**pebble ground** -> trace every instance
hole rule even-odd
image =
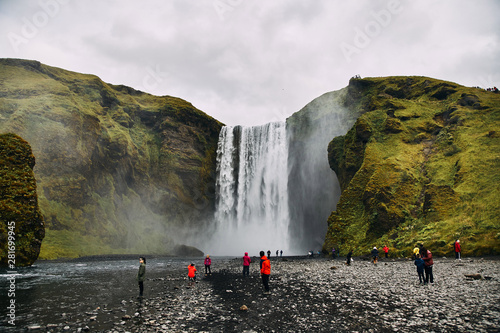
[[[198,283],[190,284],[185,276],[188,272],[173,270],[158,276],[150,276],[146,282],[146,295],[143,299],[131,298],[122,300],[120,304],[91,309],[76,320],[58,324],[26,328],[30,331],[39,330],[51,332],[304,332],[500,332],[500,259],[464,259],[460,261],[443,258],[435,258],[433,284],[420,285],[413,261],[401,259],[384,259],[376,265],[356,257],[351,266],[346,266],[343,259],[311,258],[271,258],[271,295],[264,295],[258,268],[258,258],[254,258],[250,277],[242,277],[241,259],[225,260],[217,265],[211,276],[198,275]],[[466,278],[465,274],[479,274],[482,278],[477,280]]]

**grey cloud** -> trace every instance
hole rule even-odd
[[[6,35],[12,31],[20,33],[24,18],[29,20],[43,9],[37,1],[10,1],[0,2],[0,56],[35,59],[50,65],[97,75],[107,82],[127,85],[158,95],[171,95],[183,98],[222,122],[229,124],[260,124],[288,116],[319,95],[345,86],[351,76],[424,75],[471,85],[479,85],[479,81],[493,82],[500,77],[498,61],[500,22],[496,17],[500,4],[493,0],[477,2],[463,1],[438,1],[400,2],[401,11],[391,16],[388,25],[377,27],[377,17],[394,1],[261,1],[210,1],[200,2],[178,1],[67,1],[41,30],[15,53]],[[360,47],[349,62],[341,48],[342,43],[354,45],[357,32],[371,28],[375,31],[367,46]],[[144,84],[151,70],[163,75],[155,84]],[[224,12],[216,7],[216,3],[225,3]]]

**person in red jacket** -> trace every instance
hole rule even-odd
[[[270,261],[265,255],[264,251],[260,251],[260,257],[261,255],[260,264],[261,271],[260,269],[263,284],[265,289],[264,294],[270,294],[269,287],[269,281],[271,269]]]
[[[388,253],[389,249],[386,244],[383,248],[383,250],[385,254],[385,258],[388,258]]]
[[[245,252],[245,255],[243,257],[243,276],[249,276],[249,267],[251,262],[251,258],[248,256],[248,252]]]
[[[461,249],[460,240],[457,239],[454,244],[454,247],[456,259],[461,260]]]
[[[424,262],[425,280],[424,284],[433,283],[433,271],[432,273],[433,265],[433,260],[431,251],[427,250],[426,248],[422,246],[420,250],[420,254]]]
[[[197,282],[196,279],[196,270],[195,265],[196,264],[192,263],[188,266],[188,275],[189,281],[193,282]]]

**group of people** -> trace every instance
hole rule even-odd
[[[371,251],[372,261],[375,265],[378,261],[379,257],[379,251],[377,247],[373,247]],[[353,250],[350,250],[346,258],[346,264],[349,266],[352,260],[352,256]],[[386,259],[387,258],[388,258],[389,247],[385,244],[382,250],[383,250]],[[332,247],[332,258],[335,259],[337,255],[337,251],[336,251],[335,247]]]
[[[371,251],[372,258],[372,262],[375,264],[377,264],[379,257],[379,250],[376,248],[378,247],[373,247],[373,249]],[[389,249],[386,244],[383,248],[384,254],[385,254],[385,258],[388,258],[388,255]]]
[[[416,266],[420,284],[426,284],[434,282],[433,273],[433,259],[431,251],[425,248],[422,243],[418,245],[415,245],[413,252],[413,259]],[[461,246],[460,241],[458,238],[452,245],[454,249],[456,259],[461,261]],[[372,262],[376,264],[378,260],[379,256],[379,250],[374,246],[372,250],[371,249]],[[346,264],[350,266],[352,259],[353,250],[350,250],[346,257]],[[383,248],[384,253],[386,258],[388,258],[389,249],[386,244]],[[336,256],[336,251],[334,247],[332,250],[332,256],[334,260]]]
[[[269,283],[271,271],[271,266],[269,258],[265,256],[265,252],[260,250],[260,272],[264,289],[264,294],[270,294]],[[144,283],[146,272],[146,257],[140,257],[139,260],[140,265],[137,277],[139,288],[139,297],[143,298]],[[196,280],[197,270],[195,264],[191,263],[188,267],[188,278],[189,282],[193,284],[199,282]],[[249,276],[249,271],[250,265],[252,261],[250,257],[246,251],[243,257],[243,276]],[[211,275],[211,265],[212,261],[209,255],[207,255],[204,261],[205,269],[205,276]],[[270,256],[270,251],[268,251],[268,256]],[[281,251],[282,256],[283,251]]]
[[[427,249],[421,244],[418,246],[416,245],[413,251],[414,260],[414,264],[415,264],[417,268],[417,272],[419,279],[419,283],[425,285],[429,283],[434,283],[433,274],[433,260],[431,251]],[[423,275],[425,271],[425,276]]]
[[[427,249],[421,244],[414,247],[413,254],[414,263],[416,266],[420,284],[434,283],[433,274],[433,260],[431,251]],[[270,294],[269,283],[271,270],[270,257],[271,251],[268,249],[266,258],[265,251],[260,251],[260,272],[264,289],[264,294]],[[142,297],[144,288],[143,283],[145,279],[146,269],[146,257],[139,257],[140,265],[138,274],[139,296]],[[249,276],[249,270],[252,260],[246,251],[243,258],[243,276]],[[191,283],[196,283],[196,268],[193,262],[188,267],[188,278]],[[455,254],[455,258],[461,261],[461,249],[460,240],[458,239],[453,243]],[[205,270],[205,276],[211,275],[211,266],[212,260],[208,254],[204,260]],[[371,250],[372,262],[376,264],[379,257],[379,251],[376,246]],[[350,250],[346,257],[346,264],[351,265],[353,250]],[[386,258],[388,258],[389,249],[386,244],[383,249]],[[332,258],[335,259],[337,255],[335,248],[332,248]],[[278,250],[275,255],[278,256]],[[280,252],[282,257],[283,251]]]

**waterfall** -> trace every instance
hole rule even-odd
[[[247,251],[252,255],[257,255],[260,250],[270,250],[274,256],[276,250],[283,250],[285,255],[304,254],[311,250],[321,250],[327,230],[327,219],[336,208],[341,192],[337,177],[330,167],[328,159],[328,145],[334,137],[345,135],[358,118],[343,106],[348,89],[338,91],[327,93],[313,100],[302,109],[287,119],[287,123],[279,122],[254,127],[232,126],[223,127],[219,136],[217,155],[215,215],[206,232],[207,236],[200,241],[205,251],[210,254],[221,255],[241,255]]]
[[[251,255],[258,255],[259,250],[271,250],[273,254],[278,250],[289,251],[289,234],[288,170],[287,166],[288,150],[285,122],[276,122],[260,126],[247,127],[237,126],[229,126],[223,127],[220,133],[217,152],[217,162],[215,232],[210,245],[211,253],[218,255],[238,255],[248,251]]]

